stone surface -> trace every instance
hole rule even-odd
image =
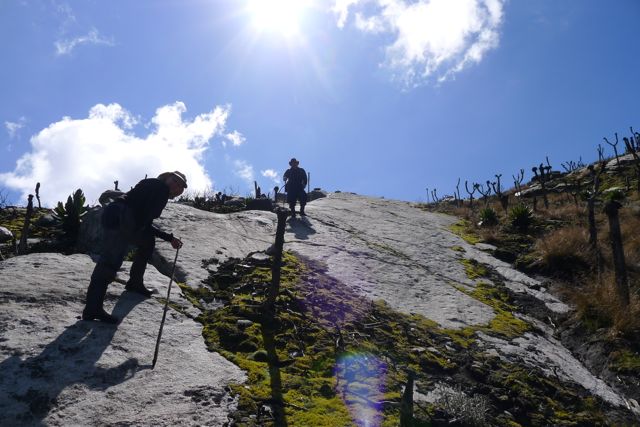
[[[151,425],[220,425],[232,403],[224,393],[224,384],[245,378],[236,367],[205,350],[197,323],[172,310],[165,329],[166,343],[161,349],[160,363],[154,372],[148,369],[163,305],[154,299],[139,300],[125,292],[120,283],[110,285],[108,307],[116,306],[114,314],[126,314],[124,322],[116,329],[74,320],[81,309],[87,281],[93,267],[89,257],[41,254],[15,258],[0,263],[0,368],[10,374],[0,378],[0,412],[16,417],[28,412],[25,400],[45,407],[56,398],[54,406],[31,421],[54,425],[84,425],[93,423]],[[461,291],[475,287],[478,281],[468,278],[461,260],[470,258],[492,267],[511,290],[537,299],[552,312],[566,313],[568,307],[548,292],[542,284],[487,254],[486,247],[469,244],[448,230],[457,218],[422,211],[410,203],[355,195],[350,193],[332,193],[307,205],[308,217],[287,220],[285,248],[313,261],[348,289],[372,299],[382,299],[400,312],[421,314],[448,329],[486,325],[495,317],[494,309]],[[197,288],[210,272],[231,257],[242,258],[252,253],[258,258],[273,243],[277,216],[271,212],[251,211],[221,215],[170,202],[156,225],[184,240],[176,268],[176,279]],[[539,369],[548,375],[576,382],[611,404],[624,405],[629,401],[592,374],[561,345],[543,323],[515,314],[536,326],[529,334],[507,341],[479,333],[486,352]],[[176,253],[168,243],[158,241],[153,261],[158,271],[150,268],[145,281],[164,295],[168,280],[157,272],[169,274]],[[187,306],[176,287],[175,302]],[[143,401],[150,412],[146,414],[136,408]],[[124,269],[120,281],[128,279]]]
[[[228,382],[244,382],[244,373],[216,353],[210,353],[204,345],[199,324],[171,309],[168,314],[163,333],[157,366],[151,370],[155,344],[164,305],[154,298],[146,299],[124,290],[124,285],[116,282],[109,287],[105,307],[124,320],[116,327],[77,319],[82,309],[87,283],[94,265],[87,255],[33,254],[0,262],[0,394],[0,424],[9,426],[28,425],[70,426],[107,425],[173,426],[184,425],[222,425],[236,404],[224,389]],[[168,279],[150,267],[146,277],[147,285],[166,295]],[[179,288],[174,286],[172,300],[180,301]],[[127,280],[124,271],[120,281]]]
[[[4,227],[0,227],[0,243],[4,243],[12,240],[13,236],[12,232],[8,229]]]

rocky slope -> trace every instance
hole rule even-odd
[[[242,371],[217,354],[206,351],[199,324],[182,313],[198,314],[175,286],[173,299],[184,308],[179,311],[171,310],[165,328],[159,363],[155,370],[149,369],[163,306],[157,297],[145,301],[125,291],[119,282],[109,287],[107,306],[125,320],[116,328],[76,320],[93,264],[88,255],[33,254],[0,262],[0,413],[5,414],[6,425],[90,425],[120,423],[142,425],[223,425],[236,402],[226,385],[246,380]],[[455,218],[425,212],[408,203],[340,193],[309,203],[307,218],[288,221],[285,248],[308,260],[347,292],[371,300],[383,300],[400,313],[420,315],[437,323],[443,331],[470,331],[485,354],[519,366],[536,376],[547,377],[581,390],[628,423],[637,413],[637,403],[590,373],[553,335],[553,318],[570,309],[546,290],[543,284],[516,271],[488,254],[486,245],[471,245],[450,231]],[[195,289],[227,259],[267,249],[273,241],[276,219],[273,213],[254,211],[223,215],[200,211],[184,205],[170,204],[157,224],[181,238],[185,243],[179,257],[177,279]],[[159,242],[155,259],[146,276],[148,285],[157,289],[160,297],[166,293],[167,279],[175,253],[167,244]],[[456,384],[416,385],[433,393]],[[508,306],[496,296],[506,292],[514,303]],[[426,393],[415,398],[433,401]]]

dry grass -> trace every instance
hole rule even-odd
[[[540,264],[544,271],[553,276],[559,276],[566,279],[570,279],[587,274],[592,260],[590,255],[591,253],[588,242],[588,236],[585,228],[574,226],[570,226],[554,230],[536,241],[535,248],[535,253],[540,260]]]
[[[615,277],[613,272],[607,270],[602,277],[603,285],[597,285],[594,281],[584,287],[576,288],[567,293],[576,306],[576,313],[588,329],[593,331],[603,328],[609,328],[609,335],[613,337],[620,334],[632,338],[637,337],[640,332],[640,298],[636,293],[632,293],[630,305],[626,311],[622,309],[615,290]]]

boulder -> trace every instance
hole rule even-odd
[[[314,200],[322,198],[327,197],[327,192],[324,191],[319,188],[314,188],[312,191],[307,194],[308,200],[310,202]]]
[[[0,227],[0,243],[4,243],[12,240],[14,237],[11,231],[8,229],[4,227]]]
[[[44,227],[46,228],[55,226],[58,222],[58,221],[55,216],[51,213],[47,213],[38,218],[35,223],[37,226]]]

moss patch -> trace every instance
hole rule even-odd
[[[251,259],[228,261],[212,274],[205,287],[194,289],[183,287],[188,299],[203,310],[197,320],[203,323],[203,335],[208,348],[219,353],[247,372],[247,383],[231,386],[239,398],[238,410],[233,416],[237,424],[249,426],[282,425],[282,419],[288,426],[356,426],[368,421],[371,425],[394,426],[399,425],[401,393],[409,370],[415,373],[417,385],[425,392],[441,382],[458,384],[471,395],[483,394],[490,404],[485,418],[488,425],[567,425],[572,414],[585,425],[600,425],[602,416],[599,408],[587,405],[586,393],[573,384],[565,385],[534,372],[486,355],[483,348],[476,343],[476,333],[480,330],[505,337],[520,335],[529,326],[512,315],[508,295],[496,287],[481,283],[469,294],[493,307],[498,315],[490,325],[456,330],[441,329],[435,322],[418,315],[407,315],[396,312],[382,301],[371,301],[353,293],[346,285],[325,274],[323,267],[286,252],[282,269],[281,291],[274,317],[265,312],[262,307],[270,280],[270,269],[264,263],[255,265]],[[415,426],[438,425],[439,419],[452,420],[454,416],[435,404],[415,404],[414,408]],[[218,298],[221,290],[227,299],[224,308],[213,311],[204,309],[206,299]],[[514,416],[505,418],[503,410],[508,410]]]
[[[637,352],[633,352],[628,350],[621,350],[615,352],[611,354],[611,359],[609,366],[612,371],[638,375],[640,372],[640,356]]]
[[[474,259],[462,259],[460,261],[464,267],[466,275],[470,279],[478,279],[484,277],[488,277],[489,271],[485,266]]]
[[[450,231],[459,236],[469,243],[473,245],[482,241],[478,234],[474,230],[470,222],[466,220],[462,219],[457,222],[449,227]]]

